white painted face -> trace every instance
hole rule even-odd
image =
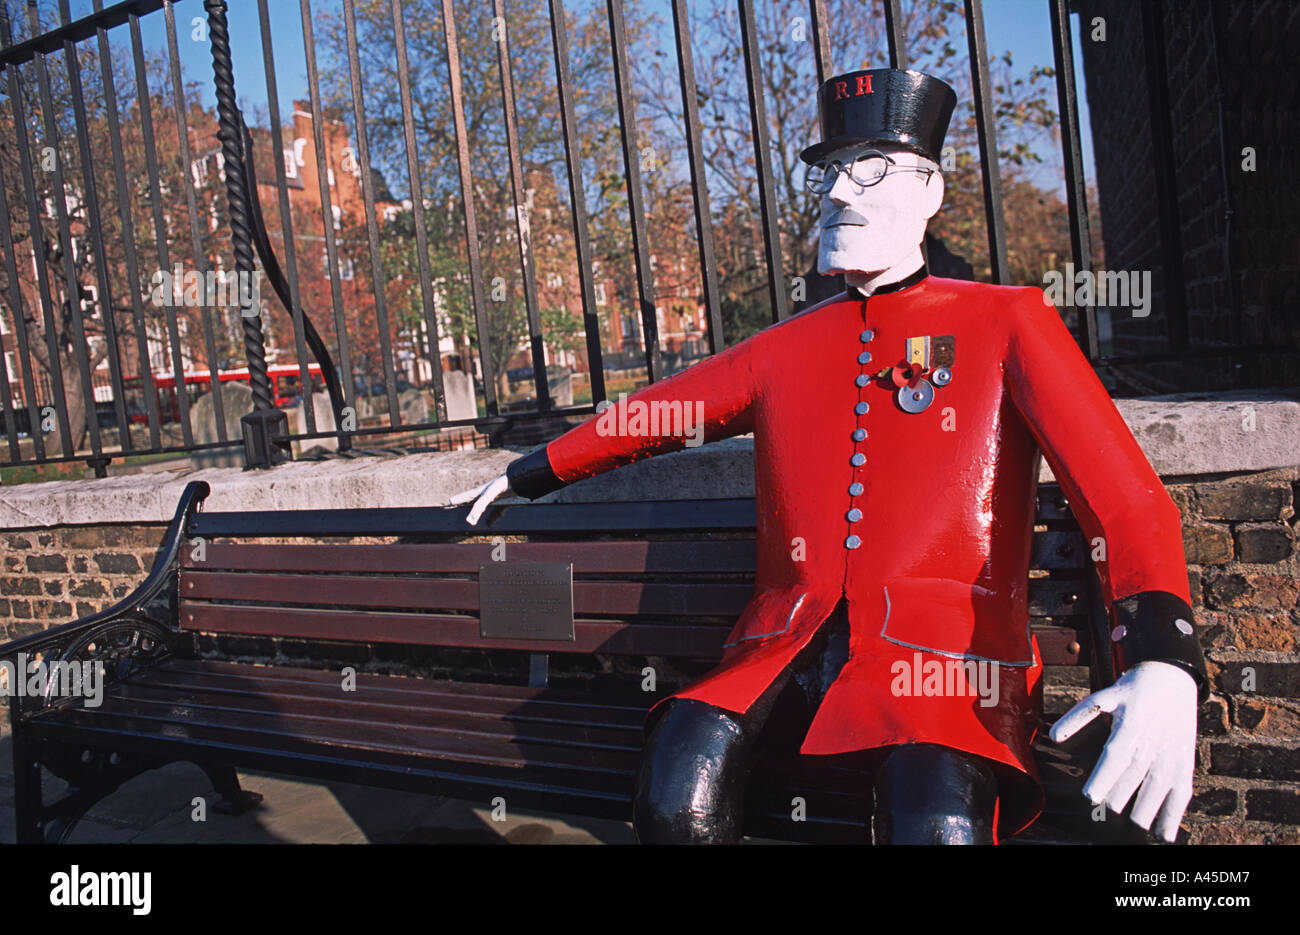
[[[929,218],[935,214],[942,203],[944,186],[936,163],[898,147],[882,145],[858,145],[834,151],[828,158],[846,164],[869,148],[885,154],[892,162],[883,178],[871,185],[859,185],[846,170],[839,172],[831,189],[822,196],[822,215],[818,269],[821,274],[858,273],[874,277],[907,262],[909,269],[900,271],[904,276],[920,266],[920,248]],[[919,168],[933,169],[932,173],[910,171]]]

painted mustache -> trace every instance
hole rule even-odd
[[[846,225],[865,225],[869,223],[866,217],[850,207],[845,206],[831,214],[823,226],[827,228]]]

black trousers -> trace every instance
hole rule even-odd
[[[634,799],[634,827],[639,843],[736,843],[743,835],[743,810],[747,781],[759,753],[769,743],[799,742],[848,656],[849,634],[846,603],[842,600],[809,645],[743,716],[693,699],[675,699],[653,727],[644,752]],[[876,844],[992,844],[997,781],[987,760],[935,744],[915,743],[890,747],[862,759],[864,783],[870,784],[873,801],[871,839]]]

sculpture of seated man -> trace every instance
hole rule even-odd
[[[1062,741],[1103,711],[1113,714],[1112,732],[1084,793],[1136,822],[1172,842],[1191,795],[1198,697],[1209,695],[1203,660],[1193,629],[1180,514],[1043,291],[929,277],[920,250],[927,223],[944,201],[939,156],[956,97],[944,82],[913,71],[878,69],[833,77],[820,88],[822,140],[803,152],[809,187],[822,198],[819,272],[846,275],[847,290],[618,403],[676,402],[702,407],[705,441],[753,432],[758,554],[755,593],[730,634],[720,666],[653,709],[635,800],[634,826],[640,842],[732,842],[742,836],[744,788],[754,758],[781,725],[808,755],[857,757],[874,797],[871,837],[877,843],[991,843],[1029,826],[1044,803],[1030,747],[1038,717],[1042,663],[1029,631],[1026,589],[1040,452],[1046,457],[1090,543],[1110,621],[1117,683],[1082,700],[1053,727],[1052,738]],[[470,523],[507,490],[532,499],[581,479],[684,445],[682,435],[609,432],[598,416],[510,465],[507,474],[452,500],[474,502]]]

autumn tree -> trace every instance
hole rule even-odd
[[[86,381],[111,354],[123,376],[148,376],[151,346],[177,350],[182,368],[207,355],[203,337],[213,324],[208,307],[154,303],[155,274],[178,263],[188,271],[215,250],[208,224],[193,228],[187,195],[191,166],[182,163],[174,86],[165,56],[146,55],[144,99],[139,94],[129,49],[112,44],[106,85],[97,42],[76,45],[70,75],[67,58],[61,51],[6,70],[4,106],[0,110],[0,166],[6,203],[16,279],[11,282],[7,264],[0,264],[0,300],[15,329],[22,329],[32,364],[15,353],[16,371],[7,374],[11,384],[22,387],[30,377],[42,406],[56,400],[65,406],[67,435],[60,417],[44,445],[47,455],[72,455],[86,443],[88,429],[96,424],[93,389]],[[0,0],[0,28],[16,39],[57,25],[17,0]],[[214,177],[195,183],[195,211],[205,213],[217,181]],[[219,357],[231,347],[230,329],[219,320],[212,338]],[[179,109],[193,116],[198,112],[196,90],[187,86]],[[147,105],[153,124],[152,154],[146,151],[142,116]],[[123,165],[119,181],[112,147],[118,141]],[[79,117],[90,156],[84,160],[79,142]],[[118,442],[117,433],[103,432],[105,445]],[[178,358],[168,353],[163,367],[170,371]],[[4,350],[19,350],[16,333]],[[81,96],[73,95],[73,76],[80,82]],[[31,191],[27,188],[24,161],[30,169]]]
[[[467,141],[470,152],[476,217],[490,340],[486,352],[503,394],[509,361],[526,345],[528,335],[510,155],[507,145],[498,57],[498,43],[507,41],[518,118],[519,170],[527,190],[522,197],[537,280],[553,273],[569,284],[577,281],[551,34],[544,5],[509,3],[504,27],[495,21],[490,4],[459,4],[456,12]],[[403,7],[413,114],[432,273],[445,300],[447,324],[455,337],[479,351],[462,225],[463,210],[441,5],[437,0],[415,0]],[[610,65],[608,24],[599,7],[567,15],[573,90],[581,137],[584,190],[597,257],[610,260],[607,269],[621,268],[627,227],[613,218],[623,205],[611,191],[623,184]],[[356,4],[357,47],[365,91],[365,110],[371,157],[396,190],[410,191],[391,3],[370,0]],[[385,228],[385,275],[405,282],[403,318],[420,317],[419,259],[410,240],[413,219]],[[326,95],[352,118],[345,21],[324,14],[315,30],[334,81]],[[554,211],[538,211],[535,202],[546,192],[557,193]],[[628,12],[628,35],[642,31],[643,18]]]
[[[760,224],[759,189],[739,20],[734,7],[696,1],[690,9],[706,176],[713,212],[724,326],[730,342],[744,337],[772,321],[767,292],[768,274]],[[773,189],[783,266],[777,273],[787,285],[815,267],[821,201],[806,190],[799,152],[818,136],[815,62],[807,4],[794,0],[755,4],[759,44],[756,77],[766,110]],[[902,5],[909,66],[943,78],[956,89],[959,103],[947,135],[946,202],[932,230],[942,233],[949,248],[971,262],[981,279],[989,276],[976,129],[962,5],[954,0],[916,0]],[[1026,171],[1051,144],[1055,115],[1048,104],[1051,70],[1035,69],[1017,76],[1008,54],[991,64],[1002,179],[1016,193],[1029,185]],[[834,72],[880,67],[888,64],[883,17],[877,4],[837,4],[827,28]],[[676,61],[671,52],[655,51],[648,69],[647,87],[677,88]],[[646,100],[666,126],[681,126],[684,119],[679,93],[646,94]],[[1037,239],[1039,217],[1017,217],[1008,212],[1013,254],[1026,255],[1019,238]],[[1064,223],[1064,205],[1054,198],[1058,210],[1049,229],[1059,231]],[[1022,202],[1008,197],[1009,209]]]

